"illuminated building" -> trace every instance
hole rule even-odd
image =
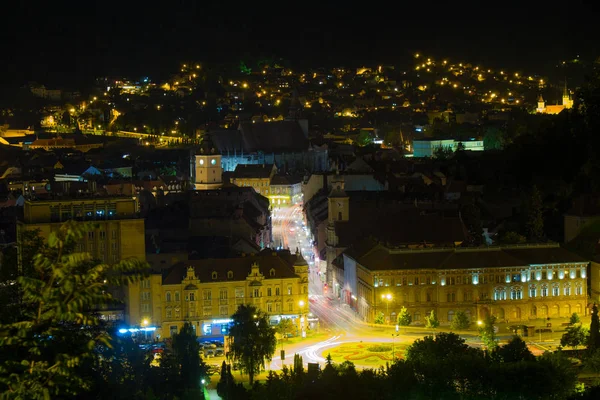
[[[145,238],[144,219],[138,217],[136,201],[130,197],[126,198],[105,198],[84,197],[80,198],[60,198],[48,200],[25,201],[23,209],[23,219],[17,223],[17,231],[18,245],[21,246],[20,239],[22,231],[39,229],[40,235],[47,240],[51,233],[58,230],[63,222],[70,220],[86,222],[93,222],[95,226],[86,231],[74,250],[78,252],[88,252],[93,257],[101,262],[116,263],[123,259],[134,258],[145,261]],[[113,310],[102,310],[101,314],[106,318],[112,320],[123,319],[123,310],[118,307]],[[124,295],[114,293],[124,301]]]
[[[192,260],[181,262],[172,266],[165,275],[153,274],[147,279],[129,287],[130,310],[129,321],[147,321],[148,325],[157,327],[155,334],[163,338],[167,338],[178,332],[185,322],[191,322],[199,336],[210,336],[226,334],[229,328],[230,318],[240,304],[252,305],[269,315],[271,324],[277,324],[281,318],[291,318],[302,330],[302,320],[308,313],[308,264],[298,252],[294,255],[283,253],[272,253],[269,249],[258,254],[236,258]]]
[[[549,114],[558,114],[565,109],[571,109],[573,105],[573,100],[570,95],[565,81],[564,91],[562,97],[562,105],[547,105],[541,94],[538,99],[538,105],[536,109],[536,113]]]
[[[196,153],[194,159],[194,166],[192,169],[195,182],[195,190],[207,190],[216,189],[222,186],[222,173],[221,156],[213,145],[209,135],[205,135],[203,138],[202,146]]]
[[[431,310],[435,310],[441,324],[450,324],[457,311],[464,311],[472,321],[494,315],[502,322],[527,324],[536,319],[557,318],[569,318],[572,313],[587,315],[587,291],[588,261],[562,248],[557,244],[547,244],[478,248],[391,248],[379,243],[366,242],[344,252],[344,267],[346,271],[346,286],[355,300],[351,303],[361,316],[372,322],[377,313],[390,311],[386,318],[394,321],[403,306],[410,312],[414,324],[424,324],[424,318]],[[390,296],[389,305],[382,302],[381,295]]]

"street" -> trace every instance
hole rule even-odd
[[[386,325],[376,326],[366,323],[347,305],[334,298],[330,291],[324,295],[323,282],[314,263],[318,259],[315,248],[312,244],[310,233],[305,225],[302,204],[273,210],[273,241],[276,248],[289,250],[294,253],[298,249],[309,264],[309,316],[318,318],[318,327],[314,328],[322,334],[314,338],[310,337],[291,344],[284,344],[286,366],[292,364],[294,354],[301,355],[305,364],[310,363],[318,363],[323,367],[327,350],[345,343],[380,343],[411,344],[414,340],[435,333],[423,327],[401,327],[397,333],[395,325]],[[544,338],[538,336],[525,339],[534,353],[555,349],[561,334],[557,332]],[[459,333],[470,346],[481,347],[482,343],[476,331],[468,331]],[[506,342],[512,335],[504,325],[500,324],[499,339]],[[279,370],[283,365],[278,353],[269,367],[274,370]],[[357,367],[364,367],[359,363],[355,363]],[[443,328],[438,331],[448,330]]]

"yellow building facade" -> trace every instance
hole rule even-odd
[[[573,312],[583,316],[588,314],[588,295],[587,282],[589,262],[555,244],[479,249],[390,249],[378,244],[362,254],[353,254],[351,250],[344,254],[344,264],[349,302],[365,320],[373,321],[376,315],[383,313],[386,321],[394,324],[402,307],[406,307],[411,315],[413,324],[424,324],[426,316],[434,309],[441,324],[450,324],[457,311],[464,311],[473,322],[494,314],[500,322],[527,324],[537,320],[568,318]]]
[[[228,333],[231,316],[241,304],[252,305],[268,315],[272,324],[276,324],[283,318],[291,318],[296,324],[299,334],[308,328],[308,264],[299,254],[286,256],[276,253],[264,252],[258,255],[227,259],[210,259],[185,261],[172,266],[166,275],[153,275],[141,282],[129,286],[129,321],[133,325],[148,326],[156,327],[155,336],[163,338],[167,338],[178,332],[185,322],[191,322],[198,336],[216,336]]]

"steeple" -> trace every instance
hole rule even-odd
[[[573,105],[573,101],[570,96],[567,86],[567,80],[565,77],[565,81],[562,99],[562,104],[566,109],[570,109]]]
[[[301,118],[301,113],[302,107],[298,98],[298,92],[296,88],[294,88],[292,92],[292,97],[290,105],[288,111],[288,116],[286,120],[296,121]]]
[[[538,105],[536,111],[539,113],[545,113],[546,109],[545,102],[543,98],[542,94],[540,94],[537,101]]]

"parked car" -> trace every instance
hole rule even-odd
[[[221,348],[217,348],[215,351],[215,356],[217,357],[221,357],[225,355],[224,351],[225,350]]]
[[[206,350],[205,352],[205,356],[206,358],[210,358],[215,356],[215,351],[213,350]]]

